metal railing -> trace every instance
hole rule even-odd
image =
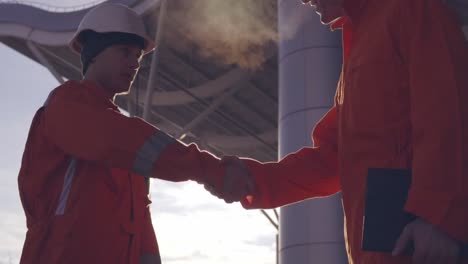
[[[58,6],[41,2],[25,0],[0,0],[0,4],[17,4],[35,7],[46,11],[59,13],[60,12],[71,12],[86,9],[106,1],[107,0],[96,0],[78,5],[66,6]]]

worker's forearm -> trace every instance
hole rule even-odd
[[[222,186],[223,178],[225,171],[224,166],[219,159],[210,153],[205,151],[200,151],[195,144],[186,145],[178,141],[174,141],[168,145],[158,158],[154,165],[153,170],[152,177],[172,181],[178,181],[193,180],[203,184],[207,183],[215,188],[220,189]]]
[[[252,160],[243,160],[254,178],[256,187],[254,193],[241,203],[246,208],[273,208],[300,201],[309,198],[334,194],[340,190],[340,183],[337,170],[337,154],[330,148],[323,147],[321,148],[304,148],[297,152],[289,155],[279,162],[273,163],[262,163]]]

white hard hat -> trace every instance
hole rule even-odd
[[[117,32],[134,34],[145,39],[144,55],[150,52],[155,48],[155,42],[147,35],[144,23],[140,16],[133,10],[122,4],[117,4],[105,3],[97,6],[90,10],[83,18],[75,34],[69,43],[70,48],[77,53],[81,53],[82,45],[80,38],[80,34],[84,31],[91,30],[100,33],[104,33]]]

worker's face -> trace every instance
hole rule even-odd
[[[343,7],[343,1],[345,0],[300,0],[304,3],[302,4],[307,4],[311,5],[320,16],[322,24],[329,24],[335,21],[339,18],[344,16],[345,14]]]
[[[113,45],[107,48],[96,56],[92,65],[97,74],[97,78],[99,79],[99,83],[105,88],[108,93],[112,95],[126,93],[128,92],[135,77],[139,69],[143,52],[138,46],[118,44],[117,45]]]

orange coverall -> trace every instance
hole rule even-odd
[[[342,28],[344,61],[335,99],[335,105],[316,126],[313,132],[314,147],[307,147],[287,156],[277,163],[262,163],[246,159],[246,164],[256,180],[257,190],[251,197],[242,201],[244,208],[273,208],[312,197],[326,196],[341,191],[346,221],[347,247],[350,263],[369,264],[391,264],[410,263],[410,257],[392,257],[388,254],[361,251],[361,245],[367,168],[398,168],[411,169],[413,175],[411,187],[405,209],[435,225],[459,241],[468,242],[468,48],[454,12],[450,10],[439,0],[343,0],[348,17],[337,21],[331,28]]]
[[[138,264],[140,255],[150,253],[159,255],[158,248],[149,210],[150,201],[147,195],[145,177],[154,177],[171,181],[194,180],[221,188],[224,169],[219,160],[206,152],[200,152],[194,144],[186,146],[168,136],[139,118],[131,118],[124,116],[100,88],[88,81],[69,81],[52,92],[45,107],[39,109],[33,120],[26,146],[18,179],[20,195],[27,220],[28,229],[20,264],[52,264],[115,263]]]

